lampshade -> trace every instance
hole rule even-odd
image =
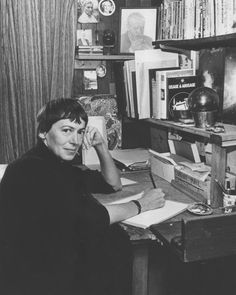
[[[191,92],[188,97],[188,101],[189,110],[193,112],[213,111],[215,111],[219,109],[219,97],[216,91],[211,88],[207,87],[198,87]]]

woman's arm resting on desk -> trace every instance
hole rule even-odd
[[[139,213],[139,209],[135,203],[131,201],[132,202],[118,204],[110,205],[104,205],[108,211],[110,218],[110,223],[112,224],[127,219],[136,215]],[[144,212],[150,210],[156,209],[164,206],[165,203],[164,194],[162,190],[158,188],[159,189],[151,189],[147,191],[144,192],[142,197],[138,200],[141,206],[141,212]]]
[[[98,130],[94,127],[89,126],[86,128],[86,132],[84,138],[84,146],[87,150],[88,149],[93,146],[95,149],[100,161],[101,171],[101,172],[107,183],[108,183],[112,186],[115,191],[121,190],[122,186],[120,178],[120,174],[114,163],[112,158],[109,152],[106,144],[102,136]]]

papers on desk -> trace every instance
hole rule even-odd
[[[147,149],[141,148],[137,148],[135,149],[120,149],[112,150],[110,151],[112,158],[113,158],[116,165],[120,170],[125,171],[130,171],[146,169],[149,167],[149,153]]]
[[[4,174],[7,167],[7,164],[0,164],[0,182]]]
[[[121,180],[122,186],[132,185],[137,183],[138,182],[125,178],[121,177]]]
[[[157,224],[162,222],[179,214],[185,210],[186,210],[189,205],[189,204],[179,202],[175,201],[166,200],[164,207],[144,212],[131,218],[124,220],[123,222],[130,225],[142,228],[147,228],[154,224]],[[129,201],[141,198],[143,192],[140,193],[126,198],[124,198],[114,202],[109,203],[111,204],[117,204],[129,202]]]

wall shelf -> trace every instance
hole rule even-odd
[[[76,55],[75,58],[77,60],[106,60],[121,61],[130,60],[134,59],[134,55],[95,55],[90,54],[86,55]]]
[[[161,48],[161,46],[165,46],[172,47],[181,48],[191,50],[198,50],[207,48],[226,47],[231,47],[236,46],[236,33],[232,33],[232,34],[221,35],[212,37],[198,38],[194,39],[178,40],[157,40],[153,42],[153,45],[157,48]]]

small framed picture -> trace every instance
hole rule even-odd
[[[83,73],[83,78],[84,90],[96,90],[98,89],[97,78],[96,70],[84,70]]]
[[[90,29],[83,30],[81,29],[82,30],[77,30],[77,46],[91,46],[92,44],[92,30]]]
[[[94,23],[98,23],[99,21],[98,1],[99,0],[78,0],[78,22],[82,24]]]
[[[106,74],[106,69],[105,65],[101,64],[99,64],[96,69],[97,76],[100,78],[103,78]]]
[[[119,52],[125,54],[133,54],[137,50],[153,49],[152,43],[156,38],[157,8],[121,8],[120,17],[120,24],[119,47]]]
[[[99,3],[99,11],[102,15],[107,16],[108,16],[112,15],[115,11],[115,4],[113,0],[101,0]]]

